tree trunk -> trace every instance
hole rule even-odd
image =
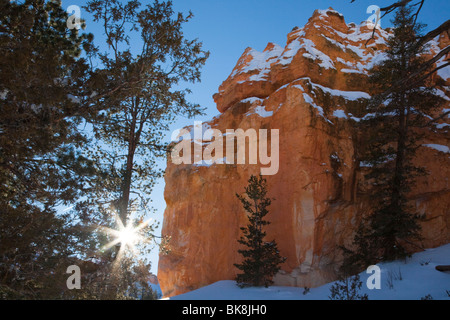
[[[122,184],[119,211],[119,216],[124,226],[126,226],[127,222],[128,214],[128,209],[130,197],[134,159],[135,152],[139,137],[136,135],[137,119],[138,112],[139,98],[135,98],[137,99],[133,101],[134,107],[131,113],[132,118],[131,119],[128,137],[128,150],[125,170]]]

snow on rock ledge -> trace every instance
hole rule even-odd
[[[219,88],[219,92],[214,97],[219,111],[223,112],[242,99],[253,96],[265,98],[282,86],[301,77],[310,77],[314,83],[328,87],[345,91],[356,91],[366,86],[367,72],[372,65],[383,58],[382,52],[390,32],[380,29],[376,30],[374,39],[370,40],[372,32],[364,22],[360,25],[346,24],[342,15],[331,8],[327,10],[317,10],[303,28],[297,29],[288,34],[285,48],[270,42],[262,53],[250,48],[246,49],[228,78]]]

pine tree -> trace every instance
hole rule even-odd
[[[84,116],[75,99],[81,81],[87,77],[87,62],[79,56],[83,49],[89,47],[93,36],[78,33],[77,29],[69,30],[66,25],[68,16],[58,0],[28,0],[24,1],[0,1],[0,10],[0,127],[0,293],[3,298],[58,298],[64,290],[67,266],[73,263],[72,257],[76,254],[83,255],[91,246],[84,218],[74,216],[68,212],[58,213],[56,208],[61,205],[70,205],[85,194],[85,182],[93,175],[92,162],[79,153],[79,147],[88,140],[78,129],[79,120]]]
[[[101,25],[106,41],[106,51],[96,55],[99,67],[92,71],[94,78],[92,85],[97,81],[107,87],[106,94],[97,94],[90,104],[96,112],[89,120],[93,133],[93,139],[86,152],[89,158],[94,160],[98,174],[90,183],[90,197],[80,204],[80,211],[90,215],[99,215],[99,225],[113,229],[123,226],[129,226],[137,219],[147,220],[152,211],[150,194],[157,179],[162,176],[162,171],[157,164],[158,158],[165,157],[167,149],[163,139],[170,124],[178,115],[193,116],[203,113],[200,106],[187,100],[189,89],[182,89],[185,84],[200,81],[200,71],[208,56],[208,52],[202,51],[202,43],[197,40],[187,40],[183,33],[183,27],[192,17],[191,13],[187,16],[174,12],[171,1],[153,1],[142,4],[138,1],[92,0],[86,3],[85,10],[92,15],[94,22]],[[136,272],[131,272],[137,262],[135,257],[132,264],[123,265],[121,275],[117,272],[117,277],[108,279],[113,287],[125,290],[124,276],[128,282],[128,291],[135,286]],[[138,256],[144,257],[156,242],[153,225],[147,227],[140,246],[134,248]],[[121,259],[133,258],[132,252],[121,243],[117,243],[114,248],[112,265],[121,264]],[[115,239],[107,238],[102,243],[108,243]]]
[[[415,73],[411,73],[407,78],[403,78],[398,82],[393,85],[396,86],[402,86],[412,82],[410,81],[419,76],[423,79],[422,80],[430,77],[439,70],[450,66],[450,62],[445,62],[441,64],[437,64],[435,63],[450,53],[450,46],[446,46],[434,53],[422,64],[420,69],[417,69]],[[378,19],[383,19],[385,16],[397,11],[409,5],[412,10],[413,24],[415,24],[421,12],[426,6],[426,4],[433,4],[433,1],[426,2],[425,0],[420,0],[416,1],[412,0],[394,0],[389,2],[383,7],[379,8],[379,14]],[[437,36],[445,32],[447,32],[450,26],[450,20],[446,20],[437,27],[431,30],[425,35],[418,38],[416,43],[423,45],[430,42]],[[450,114],[450,111],[444,112],[445,116]],[[374,27],[372,36],[374,36],[376,30]],[[432,120],[435,121],[443,117],[438,117]],[[425,73],[426,69],[430,72]],[[357,0],[351,0],[352,3]]]
[[[351,249],[341,245],[339,248],[342,252],[344,257],[343,262],[338,271],[339,277],[343,279],[359,273],[366,268],[366,267],[379,261],[377,254],[378,249],[374,238],[372,235],[367,222],[363,221],[359,225],[352,242]]]
[[[242,249],[237,251],[244,257],[244,261],[240,264],[233,264],[244,273],[237,275],[236,280],[239,286],[263,286],[267,287],[273,283],[272,280],[273,276],[280,270],[280,266],[286,259],[280,255],[275,241],[268,242],[264,241],[266,233],[262,228],[270,223],[264,219],[268,212],[267,208],[271,203],[271,199],[266,197],[267,191],[266,181],[261,175],[258,177],[252,175],[247,183],[249,183],[245,190],[246,197],[242,195],[236,194],[248,215],[249,223],[246,228],[240,228],[244,235],[237,241],[242,245],[248,247],[248,249]]]
[[[114,93],[96,101],[94,105],[101,111],[91,119],[96,143],[95,150],[91,150],[91,156],[95,158],[100,170],[106,172],[95,184],[102,187],[94,191],[92,201],[105,203],[102,210],[117,212],[123,224],[127,225],[130,214],[134,209],[147,214],[150,210],[150,193],[157,178],[161,177],[162,173],[157,167],[156,158],[165,156],[166,146],[163,142],[164,132],[177,115],[195,116],[202,113],[200,106],[187,101],[186,96],[190,91],[182,88],[182,82],[200,82],[200,70],[206,61],[209,53],[202,51],[202,44],[196,40],[186,40],[182,31],[183,24],[191,20],[192,14],[186,17],[180,12],[177,16],[173,10],[171,1],[163,2],[156,1],[143,7],[139,1],[129,1],[125,3],[115,0],[92,0],[84,8],[93,15],[95,22],[102,23],[109,51],[98,55],[103,68],[96,71],[107,79],[110,87],[118,89]],[[140,42],[130,42],[128,29],[140,37]]]
[[[422,69],[425,62],[424,55],[426,48],[419,40],[423,25],[416,23],[410,7],[402,6],[398,10],[393,21],[393,34],[387,42],[386,59],[373,69],[370,79],[377,94],[370,101],[366,118],[362,123],[362,129],[365,134],[363,141],[363,154],[360,160],[369,165],[370,169],[366,177],[373,184],[369,194],[375,210],[364,220],[354,240],[355,250],[346,252],[347,258],[344,264],[358,264],[366,266],[381,261],[403,258],[408,255],[412,241],[420,239],[420,230],[419,217],[408,200],[408,194],[417,176],[425,174],[425,170],[413,164],[415,153],[420,146],[418,142],[422,138],[421,129],[429,123],[430,115],[442,106],[442,99],[436,95],[427,78],[423,76],[428,70],[411,78],[411,75]],[[395,85],[404,79],[411,79],[401,87]]]

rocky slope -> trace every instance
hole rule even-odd
[[[204,124],[201,129],[213,128],[225,133],[227,129],[279,129],[279,171],[274,175],[266,176],[269,187],[269,196],[274,198],[267,217],[271,222],[267,229],[267,238],[276,240],[281,253],[288,259],[275,279],[277,285],[302,286],[315,287],[335,279],[341,257],[337,245],[348,244],[362,214],[367,213],[370,209],[366,194],[368,186],[363,180],[364,164],[357,161],[355,124],[364,116],[364,99],[369,97],[367,71],[384,56],[383,51],[390,30],[377,30],[372,40],[372,30],[365,25],[346,24],[342,15],[331,9],[316,11],[303,28],[298,28],[289,33],[285,48],[269,43],[262,53],[248,47],[229,76],[223,83],[214,98],[221,115]],[[174,165],[169,157],[165,179],[166,183],[165,198],[167,205],[164,215],[162,234],[170,237],[170,254],[160,254],[158,278],[165,297],[180,294],[220,280],[234,279],[237,269],[232,265],[242,260],[237,252],[240,227],[247,225],[246,215],[235,195],[243,192],[250,174],[259,174],[261,165],[209,164],[194,158],[195,164]],[[430,130],[416,160],[428,169],[430,174],[425,178],[418,180],[411,196],[420,212],[424,214],[422,247],[433,247],[450,242],[450,168],[448,124],[443,121]],[[449,70],[441,70],[434,79],[439,86],[438,92],[448,101]],[[448,34],[436,38],[430,51],[449,45]]]

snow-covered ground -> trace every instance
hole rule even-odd
[[[377,264],[381,270],[380,280],[381,288],[369,290],[366,284],[367,280],[372,275],[362,271],[360,276],[363,283],[360,293],[366,293],[370,300],[417,300],[429,296],[436,300],[450,300],[450,272],[441,272],[434,269],[438,265],[450,265],[450,243],[443,246],[417,253],[405,261],[397,261]],[[315,288],[311,288],[307,294],[303,294],[305,288],[273,286],[268,288],[239,288],[234,281],[227,280],[217,282],[205,287],[180,295],[170,298],[174,300],[325,300],[329,299],[331,283]]]

